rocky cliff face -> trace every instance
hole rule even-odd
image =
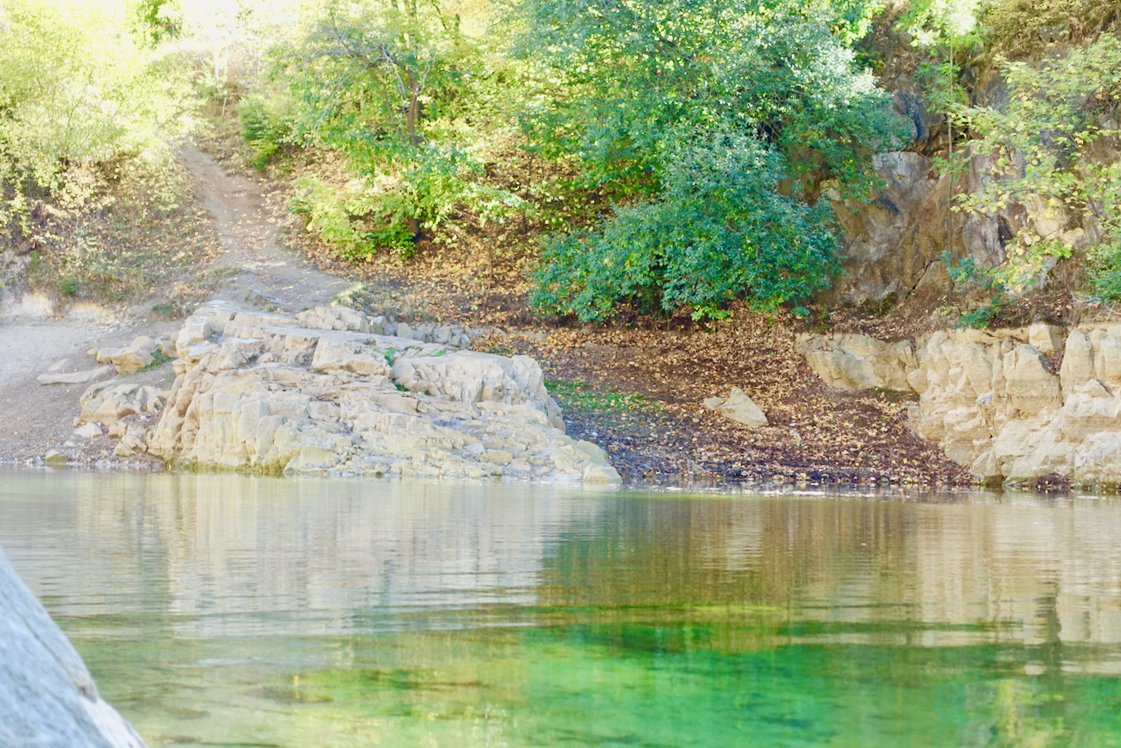
[[[948,159],[951,131],[945,119],[925,101],[923,88],[915,78],[916,55],[908,37],[892,29],[893,17],[887,16],[869,42],[869,48],[879,57],[881,85],[893,94],[895,110],[909,126],[912,140],[896,151],[876,155],[873,166],[884,184],[869,205],[841,200],[823,185],[842,229],[844,274],[823,297],[824,302],[879,308],[914,297],[943,298],[951,283],[941,253],[948,250],[956,262],[969,258],[980,268],[996,267],[1008,260],[1007,245],[1022,229],[1031,228],[1035,234],[1075,251],[1089,248],[1104,238],[1096,219],[1037,198],[1006,205],[990,213],[961,213],[951,210],[956,194],[978,192],[987,181],[997,178],[993,157],[976,151],[959,131],[955,136],[953,160],[962,173],[953,185],[944,168],[935,167],[935,158]],[[1007,87],[993,63],[976,61],[963,67],[957,82],[975,106],[1001,107],[1009,100]],[[1103,164],[1121,159],[1117,138],[1100,140],[1094,158]],[[1099,124],[1105,129],[1118,130],[1117,121],[1108,119]]]
[[[909,411],[912,426],[918,434],[939,444],[951,460],[970,466],[978,481],[1025,484],[1052,474],[1088,487],[1115,487],[1121,484],[1121,325],[1086,325],[1070,331],[1064,343],[1061,328],[1039,324],[1019,329],[983,331],[969,329],[937,332],[923,340],[888,344],[858,334],[831,337],[803,336],[798,343],[812,369],[829,385],[849,389],[880,387],[913,392],[919,400]]]

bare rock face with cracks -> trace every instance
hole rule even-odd
[[[426,325],[415,328],[348,309],[320,307],[293,316],[247,311],[216,304],[198,309],[169,342],[176,379],[167,393],[113,382],[91,385],[82,400],[81,428],[105,429],[121,439],[116,452],[120,457],[145,451],[175,468],[286,474],[332,473],[341,475],[458,478],[497,478],[610,484],[620,480],[601,447],[565,436],[560,410],[545,388],[539,364],[526,356],[507,357],[468,350],[473,330],[460,327]],[[130,414],[154,413],[159,419],[151,429],[119,425]]]
[[[844,389],[881,388],[912,392],[919,399],[909,412],[911,428],[920,436],[938,444],[950,459],[970,467],[975,479],[988,483],[1027,484],[1051,475],[1088,487],[1109,488],[1121,485],[1121,324],[1085,324],[1065,332],[1061,327],[1039,323],[1022,328],[981,331],[973,329],[939,331],[917,341],[903,341],[890,344],[862,335],[803,336],[797,345],[812,369],[829,385]]]

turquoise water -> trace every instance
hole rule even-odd
[[[976,494],[939,502],[880,497],[627,495],[516,486],[252,479],[242,477],[0,472],[0,546],[85,657],[103,692],[154,746],[1121,746],[1121,502]]]

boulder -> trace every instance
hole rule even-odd
[[[705,407],[716,411],[725,417],[738,423],[754,428],[768,425],[768,420],[762,411],[741,388],[733,388],[728,398],[707,398],[704,402]]]
[[[102,436],[104,433],[99,425],[94,423],[86,423],[75,429],[75,434],[84,438],[90,439]]]
[[[108,357],[118,373],[129,373],[146,367],[155,362],[155,355],[158,349],[155,341],[151,337],[142,336],[135,339],[127,346],[104,352],[99,352],[99,362],[103,355]]]
[[[880,388],[905,391],[912,389],[906,375],[917,366],[911,341],[902,341],[892,344],[884,343],[869,336],[853,334],[843,334],[834,336],[799,336],[796,347],[805,357],[810,367],[824,382],[837,389],[859,389]]]
[[[5,555],[0,551],[0,631],[0,743],[12,746],[62,746],[78,748],[143,748],[144,743],[134,730],[111,706],[101,699],[94,681],[78,653],[10,566]]]
[[[50,450],[43,456],[43,461],[46,465],[58,467],[69,465],[69,458],[64,454],[56,450]]]
[[[133,382],[121,382],[117,380],[93,384],[84,392],[80,400],[81,412],[79,423],[95,422],[106,427],[127,416],[143,413],[156,414],[162,407],[167,396],[155,387]]]

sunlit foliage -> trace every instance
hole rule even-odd
[[[1067,257],[1083,232],[1073,224],[1084,223],[1104,237],[1094,251],[1100,289],[1110,297],[1121,297],[1121,173],[1116,157],[1121,142],[1121,39],[1112,34],[1102,34],[1095,42],[1053,55],[1039,64],[1001,61],[1011,95],[1006,106],[972,111],[971,116],[985,135],[975,146],[976,152],[994,155],[996,178],[987,181],[982,189],[963,198],[967,208],[983,211],[1027,204],[1035,216],[1046,218],[1022,228],[1008,248],[1010,261],[1001,273],[1015,285],[1039,273],[1049,257]]]
[[[16,222],[26,233],[29,213],[35,202],[46,199],[63,209],[77,209],[99,192],[99,183],[121,159],[167,160],[167,140],[190,127],[190,102],[184,82],[174,67],[150,51],[131,20],[133,9],[123,0],[100,0],[80,3],[63,0],[5,0],[0,28],[0,223]]]
[[[276,72],[298,101],[287,137],[296,143],[321,145],[343,155],[351,172],[361,180],[359,203],[382,229],[353,237],[339,219],[328,223],[341,231],[322,234],[326,241],[335,235],[348,237],[341,247],[352,257],[373,251],[390,236],[394,245],[401,246],[399,225],[404,224],[410,238],[418,238],[424,226],[436,226],[454,213],[458,204],[469,201],[482,213],[514,203],[514,198],[473,178],[481,169],[459,124],[461,115],[491,91],[486,79],[492,75],[485,43],[463,31],[461,16],[440,2],[372,0],[355,3],[327,2],[305,17],[291,41],[275,49]],[[331,197],[308,182],[303,192],[309,209],[324,216],[351,209],[323,203]]]

